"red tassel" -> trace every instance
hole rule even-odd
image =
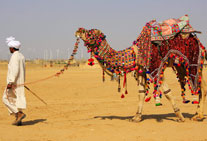
[[[124,77],[123,88],[125,88],[126,80],[126,70],[124,73]]]
[[[121,98],[124,98],[125,97],[123,93],[121,96]]]
[[[149,97],[145,99],[145,102],[149,102],[151,98],[152,97]]]
[[[199,104],[199,102],[197,101],[192,101],[192,104]]]
[[[125,88],[125,94],[128,94],[127,87],[126,72],[127,73],[125,68],[124,77],[123,88]]]
[[[91,56],[89,60],[88,58],[88,63],[89,61],[88,65],[93,66],[94,64],[94,59],[92,57],[92,50],[91,52]]]
[[[95,59],[91,58],[87,60],[90,62],[93,62],[94,60]]]

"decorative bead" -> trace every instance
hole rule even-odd
[[[140,70],[139,69],[139,73],[142,73],[144,71]]]

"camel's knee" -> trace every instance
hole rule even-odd
[[[172,106],[175,102],[174,103],[174,98],[171,93],[171,89],[169,89],[163,92],[165,96],[172,104]]]
[[[171,89],[168,89],[163,92],[165,96],[169,101],[171,98],[172,97],[170,91],[171,93]]]

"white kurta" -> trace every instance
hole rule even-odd
[[[15,85],[24,84],[25,78],[25,59],[23,55],[18,51],[15,51],[12,55],[9,62],[8,66],[7,79],[7,84],[12,83]],[[9,90],[5,89],[3,96],[3,101],[6,106],[7,106],[10,113],[16,113],[20,110],[18,109],[25,109],[26,107],[26,101],[25,97],[24,86],[20,86],[15,89],[11,89]]]

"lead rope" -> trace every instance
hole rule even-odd
[[[67,70],[71,63],[74,59],[74,57],[77,53],[78,46],[80,42],[80,38],[78,38],[77,37],[76,42],[74,46],[73,52],[70,57],[67,64],[59,71],[56,73],[50,76],[46,77],[45,78],[34,81],[21,84],[15,85],[13,85],[12,89],[16,89],[17,87],[24,86],[31,84],[33,84],[43,81],[50,79],[54,77],[59,77],[61,73],[62,75],[64,71]]]

